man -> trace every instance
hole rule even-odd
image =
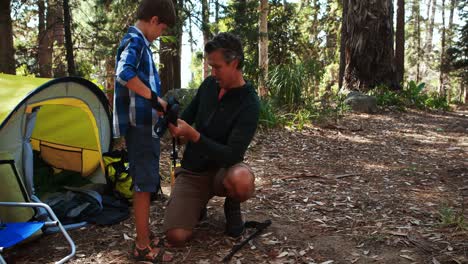
[[[209,64],[212,68],[210,77],[206,78],[199,88],[197,94],[178,120],[177,126],[169,125],[170,133],[176,137],[183,138],[188,141],[181,164],[181,168],[176,170],[176,180],[165,214],[163,229],[170,244],[177,246],[181,246],[191,238],[193,231],[208,201],[214,196],[225,196],[224,210],[226,218],[226,234],[233,237],[238,237],[243,233],[244,228],[240,210],[240,203],[252,197],[255,189],[253,172],[247,164],[242,163],[245,152],[255,133],[258,124],[259,108],[259,100],[254,88],[250,83],[244,80],[242,70],[244,58],[241,41],[234,35],[230,33],[220,33],[205,45],[205,51]]]

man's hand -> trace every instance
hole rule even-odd
[[[177,119],[177,126],[172,125],[174,124],[169,124],[169,129],[173,137],[183,137],[193,142],[197,142],[200,138],[200,134],[198,131],[181,119]]]

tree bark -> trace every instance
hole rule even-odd
[[[43,0],[38,0],[38,19],[39,17],[38,26],[38,60],[39,76],[42,77],[48,78],[52,77],[52,43],[48,28],[49,24],[46,19],[46,12],[45,1]],[[49,15],[47,15],[47,18],[49,18]]]
[[[392,89],[400,89],[396,79],[394,63],[393,59],[394,55],[393,42],[393,6],[391,0],[379,0],[372,3],[368,1],[352,0],[347,0],[349,7],[345,19],[347,32],[345,45],[346,63],[344,78],[344,89],[349,90],[355,90],[366,92],[378,85],[385,85]]]
[[[446,46],[446,38],[445,17],[445,0],[442,0],[442,7],[441,5],[442,11],[442,39],[441,44],[440,65],[440,72],[439,83],[440,81],[439,90],[439,95],[442,97],[446,97],[447,93],[445,85],[445,75],[446,62],[445,58]]]
[[[179,13],[180,9],[180,1],[178,4],[176,0],[173,0],[175,5],[179,9],[176,13],[177,18],[177,22],[173,30],[169,31],[168,35],[175,37],[175,42],[166,42],[162,40],[160,42],[160,61],[162,65],[160,69],[161,87],[161,91],[164,96],[169,90],[181,88],[181,63],[180,65],[181,57],[181,52],[182,30],[183,21],[180,21],[181,14]]]
[[[430,18],[428,16],[428,25],[426,35],[427,33],[426,46],[426,52],[429,56],[432,51],[433,46],[432,45],[433,36],[434,28],[434,24],[436,8],[437,0],[433,0],[432,3],[432,12]]]
[[[71,22],[70,9],[69,5],[68,0],[63,0],[64,21],[65,39],[66,54],[68,69],[68,76],[72,76],[76,75],[75,64],[73,50],[73,45],[71,33]]]
[[[343,84],[344,75],[345,69],[345,62],[346,64],[345,57],[345,43],[347,38],[346,34],[347,30],[345,21],[348,7],[348,0],[342,0],[342,9],[343,7],[341,26],[340,47],[340,53],[339,74],[339,88],[341,91]]]
[[[258,91],[259,95],[263,97],[267,96],[268,92],[267,84],[268,76],[268,29],[267,25],[268,21],[268,8],[269,10],[268,0],[261,0],[260,3],[259,35],[259,65],[260,71]]]
[[[405,45],[405,0],[398,0],[397,18],[396,35],[395,56],[396,76],[396,80],[398,84],[402,84],[404,79],[404,67]]]
[[[53,0],[49,2],[54,10],[52,15],[54,15],[53,34],[54,43],[53,50],[53,65],[54,63],[53,71],[54,77],[62,77],[66,76],[66,71],[67,73],[66,67],[64,63],[65,48],[64,46],[65,42],[64,31],[65,31],[64,26],[63,4],[62,0]]]
[[[0,0],[0,62],[0,73],[16,74],[15,60],[14,55],[15,52],[13,44],[13,32],[11,16],[10,17],[11,9],[11,0]]]
[[[203,43],[203,48],[209,40],[210,39],[209,22],[209,9],[208,0],[202,0],[202,23]],[[205,56],[204,55],[203,64],[203,79],[207,78],[210,75],[209,66]]]
[[[415,0],[414,3],[414,13],[416,16],[416,25],[417,35],[416,33],[417,41],[417,46],[416,44],[417,50],[417,71],[416,82],[419,83],[421,79],[420,69],[421,69],[420,65],[420,61],[421,61],[423,57],[421,43],[421,24],[420,5],[419,0]]]

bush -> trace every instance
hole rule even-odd
[[[409,81],[402,91],[393,91],[384,86],[380,86],[369,92],[369,94],[374,96],[377,98],[377,102],[379,106],[389,107],[391,106],[396,107],[400,110],[404,110],[406,108],[416,108],[424,110],[431,109],[440,109],[445,111],[449,110],[449,105],[445,97],[440,96],[434,92],[429,94],[424,92],[425,83],[416,84],[414,81]]]

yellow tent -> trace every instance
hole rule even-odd
[[[107,99],[102,91],[94,84],[84,79],[73,77],[68,77],[51,80],[39,78],[24,77],[0,74],[0,147],[0,157],[11,157],[10,161],[14,163],[19,179],[24,181],[26,196],[23,200],[28,200],[34,193],[33,150],[40,152],[41,158],[53,167],[78,172],[84,177],[88,177],[94,182],[105,182],[102,159],[102,152],[108,152],[112,136],[111,131],[111,116]],[[19,188],[4,189],[0,186],[0,201],[19,201],[18,196],[25,196],[15,190]],[[0,178],[8,177],[13,178],[12,174],[3,173]],[[6,212],[0,211],[0,218],[6,218]],[[18,186],[23,185],[18,181]]]

